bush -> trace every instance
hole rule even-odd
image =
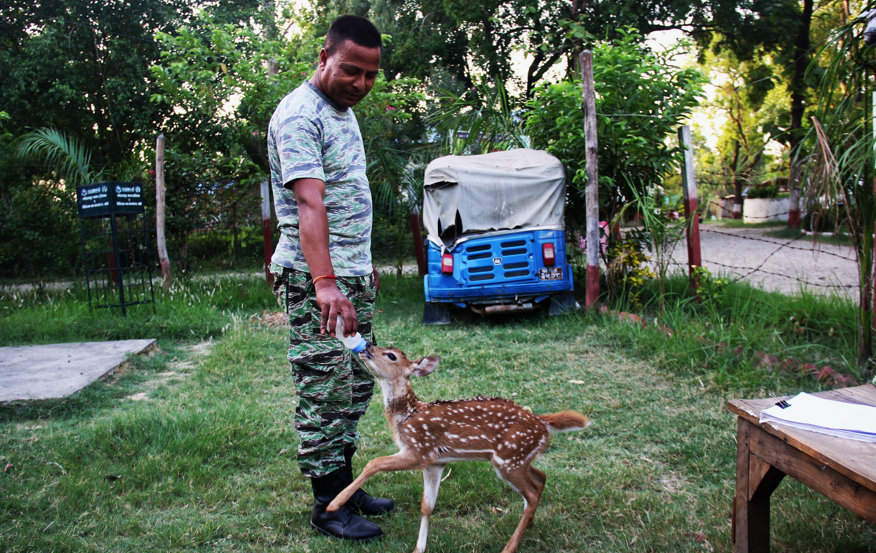
[[[620,203],[633,197],[630,186],[642,191],[649,185],[661,184],[665,175],[674,172],[680,164],[682,150],[675,140],[669,140],[700,100],[705,77],[696,69],[679,69],[672,62],[676,54],[682,53],[682,46],[660,53],[653,53],[642,44],[643,37],[633,29],[620,31],[620,38],[611,43],[601,43],[594,48],[593,65],[596,93],[597,130],[599,137],[599,204],[606,207],[608,220],[612,219]],[[564,163],[570,181],[566,217],[571,230],[584,230],[584,193],[586,185],[585,140],[581,105],[582,87],[580,80],[566,80],[555,84],[547,84],[536,89],[530,102],[526,128],[534,147],[546,150]]]
[[[239,252],[239,259],[235,263],[234,242],[233,230],[212,230],[198,231],[192,234],[189,239],[187,252],[189,269],[194,271],[203,270],[232,269],[253,269],[262,267],[264,258],[263,234],[261,227],[246,226],[238,228]],[[276,244],[279,239],[279,233],[275,228],[271,243]]]
[[[649,281],[655,278],[655,274],[650,269],[648,263],[651,259],[644,252],[649,240],[646,236],[644,231],[637,229],[632,229],[620,240],[610,246],[607,255],[606,279],[610,298],[615,302],[624,299],[632,306],[641,306],[641,295]]]
[[[746,195],[747,199],[773,199],[779,197],[779,186],[772,184],[765,184],[750,187]]]
[[[26,278],[36,281],[47,277],[70,276],[82,273],[81,243],[74,197],[67,191],[38,186],[23,185],[10,190],[5,199],[0,199],[0,277],[16,279]]]
[[[828,208],[817,202],[808,206],[802,220],[802,227],[805,231],[822,233],[829,232],[836,232],[843,228],[846,216],[844,210],[835,208]]]

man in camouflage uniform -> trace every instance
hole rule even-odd
[[[352,107],[370,92],[378,72],[382,46],[380,33],[367,19],[346,15],[335,20],[328,33],[314,75],[280,102],[270,122],[268,140],[274,200],[282,236],[272,259],[276,295],[289,315],[290,337],[289,355],[299,400],[294,422],[299,435],[298,463],[303,474],[311,479],[315,501],[310,524],[328,535],[344,539],[369,540],[382,534],[379,526],[359,516],[387,513],[394,508],[392,500],[375,498],[359,492],[340,510],[330,514],[324,510],[334,497],[352,481],[352,460],[357,439],[357,426],[372,397],[374,380],[357,356],[346,350],[334,334],[337,318],[342,316],[346,335],[358,332],[373,343],[372,312],[379,279],[370,257],[372,206],[362,139]]]

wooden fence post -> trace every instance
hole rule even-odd
[[[801,174],[800,165],[793,156],[790,162],[789,181],[789,201],[788,228],[796,228],[800,227],[801,223],[800,196],[800,178]]]
[[[270,288],[274,285],[274,276],[269,269],[273,253],[271,207],[271,182],[269,177],[261,182],[260,190],[262,203],[261,210],[263,229],[263,241],[266,282]],[[279,75],[279,62],[273,58],[269,58],[265,63],[266,71],[269,76]],[[275,39],[280,35],[273,17],[267,17],[268,23],[266,33],[269,39]],[[276,8],[274,0],[265,0],[266,13],[275,14]],[[259,151],[261,152],[261,140],[259,136]]]
[[[165,227],[166,218],[165,209],[165,197],[166,193],[165,182],[165,138],[162,132],[157,139],[156,152],[156,167],[155,171],[156,193],[156,231],[157,249],[162,275],[164,288],[169,289],[173,281],[170,263],[166,244]]]
[[[688,260],[690,276],[690,284],[695,294],[699,289],[699,281],[693,269],[702,266],[701,256],[699,222],[697,188],[695,177],[692,139],[690,127],[686,125],[678,129],[680,147],[684,149],[682,176],[685,216],[688,222],[686,231],[687,237]]]
[[[427,272],[425,257],[424,246],[421,234],[419,213],[418,209],[415,205],[410,215],[410,223],[413,236],[416,257],[418,268],[418,276],[423,277]]]
[[[598,299],[600,291],[599,278],[599,259],[601,244],[599,233],[598,180],[598,148],[594,82],[593,77],[592,52],[588,49],[579,54],[579,64],[582,76],[582,107],[584,114],[585,148],[585,156],[587,183],[585,191],[586,211],[586,256],[587,260],[586,271],[586,293],[585,306],[589,308],[594,307]]]
[[[261,200],[261,210],[263,231],[264,264],[267,286],[273,286],[274,278],[270,270],[270,265],[273,252],[271,216],[271,208],[270,179],[266,179],[261,182],[260,188]]]

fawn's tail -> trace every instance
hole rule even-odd
[[[559,413],[540,415],[539,416],[549,427],[551,433],[575,431],[583,429],[592,424],[588,417],[574,411],[567,410]]]

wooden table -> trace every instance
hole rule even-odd
[[[760,412],[785,398],[731,400],[727,407],[738,416],[736,495],[734,502],[733,533],[736,553],[770,552],[770,496],[786,474],[799,481],[872,523],[876,523],[876,444],[845,439],[771,423],[759,424]],[[812,394],[827,399],[876,406],[876,386],[868,385]]]

